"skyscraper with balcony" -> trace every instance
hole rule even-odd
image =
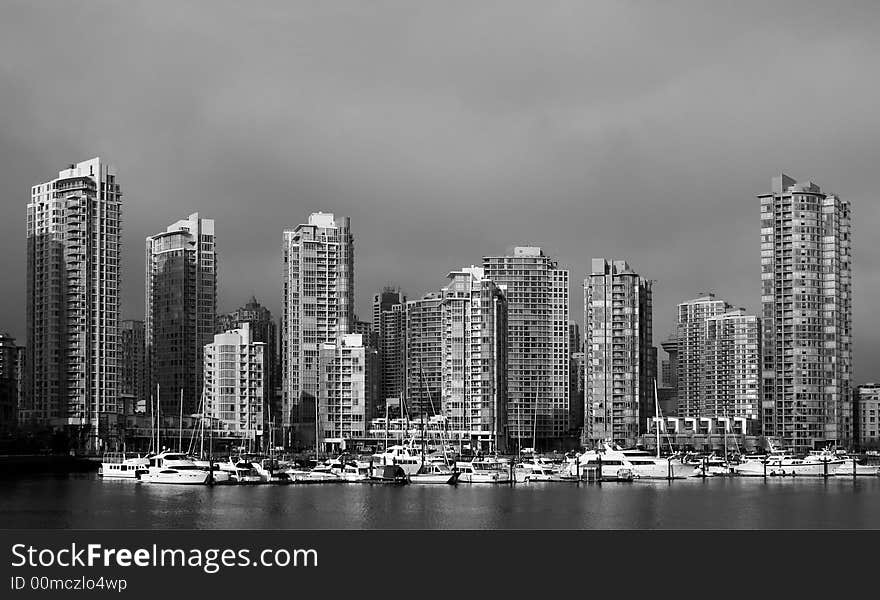
[[[280,429],[281,417],[281,403],[276,401],[279,397],[277,393],[280,389],[280,363],[278,359],[278,327],[269,309],[260,304],[253,295],[248,302],[234,311],[218,317],[217,334],[241,328],[246,323],[249,327],[249,334],[251,342],[264,343],[264,360],[265,382],[263,388],[264,396],[262,401],[266,416],[267,423],[272,423]]]
[[[406,318],[405,303],[407,298],[398,290],[386,288],[380,293],[373,296],[373,326],[372,331],[375,344],[379,351],[381,367],[381,398],[400,398],[406,404],[406,370],[405,366],[406,348],[406,336],[405,332]]]
[[[707,336],[707,319],[727,312],[732,309],[731,305],[710,293],[678,304],[676,361],[677,371],[675,379],[677,383],[678,416],[685,418],[708,416],[703,414],[706,396]]]
[[[118,408],[118,357],[120,240],[122,196],[115,170],[98,157],[60,171],[57,178],[32,187],[27,212],[28,273],[27,278],[27,316],[26,397],[22,415],[26,421],[39,425],[68,429],[77,445],[100,449],[99,425],[102,415],[115,414]]]
[[[406,406],[413,418],[423,414],[429,417],[441,414],[442,404],[441,394],[443,355],[442,295],[436,292],[431,292],[416,300],[406,301],[404,308],[404,369]]]
[[[283,403],[282,420],[286,433],[286,444],[308,448],[316,443],[316,431],[319,355],[323,344],[336,344],[342,336],[351,332],[354,319],[354,241],[348,216],[337,218],[331,213],[312,213],[307,222],[283,233],[284,286],[282,303],[283,307],[281,340],[282,352]]]
[[[238,328],[214,335],[212,342],[204,347],[205,412],[225,429],[248,444],[251,449],[261,449],[264,434],[267,428],[267,415],[264,389],[266,385],[267,366],[265,360],[267,344],[253,340],[250,323],[245,321]]]
[[[652,321],[652,282],[641,277],[624,261],[593,259],[591,273],[584,282],[585,332],[584,346],[587,378],[586,401],[585,436],[593,445],[608,439],[625,447],[634,446],[640,433],[647,431],[647,421],[655,415],[654,384],[656,373],[656,354],[653,344]]]
[[[364,439],[370,422],[376,415],[379,391],[379,366],[378,351],[366,343],[362,334],[343,334],[335,343],[323,343],[319,352],[318,401],[318,438],[323,451],[335,452],[350,448],[352,438]]]
[[[812,181],[800,182],[782,174],[772,179],[770,193],[759,194],[761,217],[763,404],[763,434],[775,437],[784,445],[802,452],[830,443],[848,445],[852,439],[851,389],[852,369],[852,288],[851,211],[849,202],[833,194],[824,193]]]
[[[503,289],[487,278],[483,268],[472,266],[448,273],[449,283],[441,290],[442,354],[441,383],[442,413],[447,419],[448,427],[466,437],[471,447],[486,452],[504,451],[507,447],[505,415],[506,405],[506,335],[507,303]]]
[[[204,347],[214,340],[217,314],[217,258],[214,222],[196,213],[169,226],[166,231],[146,238],[145,321],[145,334],[150,372],[150,391],[155,396],[158,389],[158,403],[160,414],[178,414],[182,397],[184,414],[192,414],[199,410],[203,389],[204,365]],[[149,402],[147,410],[153,410]]]
[[[559,268],[556,261],[545,255],[540,247],[514,247],[508,255],[483,257],[486,278],[505,288],[508,306],[507,335],[508,358],[507,367],[507,433],[516,443],[534,439],[542,447],[558,444],[571,433],[569,397],[569,309],[568,270]]]

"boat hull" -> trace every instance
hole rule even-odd
[[[417,484],[441,484],[451,485],[457,483],[457,476],[454,472],[450,474],[426,474],[410,475],[410,483]]]

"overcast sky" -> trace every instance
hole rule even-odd
[[[116,165],[124,196],[123,318],[143,318],[143,238],[196,211],[216,221],[220,262],[220,310],[232,310],[254,294],[277,315],[281,303],[281,233],[319,210],[351,216],[356,242],[357,311],[368,320],[371,295],[390,282],[415,298],[444,284],[447,272],[518,245],[539,245],[571,270],[571,318],[583,322],[582,281],[593,257],[625,259],[644,276],[655,280],[655,337],[660,341],[672,328],[677,303],[707,291],[756,312],[760,301],[759,203],[755,195],[769,190],[770,178],[781,171],[852,200],[854,218],[855,382],[880,379],[880,317],[872,311],[880,286],[880,205],[877,201],[878,145],[880,138],[880,6],[873,2],[606,2],[338,2],[47,2],[0,0],[0,252],[3,256],[0,325],[24,341],[26,210],[31,185],[52,179],[67,164],[98,156]]]

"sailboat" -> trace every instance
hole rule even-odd
[[[416,484],[456,484],[459,476],[457,471],[449,467],[447,460],[445,449],[445,441],[441,431],[441,444],[443,447],[443,464],[435,461],[426,462],[426,435],[424,415],[424,405],[421,412],[421,436],[422,440],[421,457],[421,464],[417,472],[409,475],[410,482]],[[421,364],[420,364],[420,378],[423,390],[426,388]],[[432,407],[432,411],[434,411],[434,406],[429,391],[429,400]]]

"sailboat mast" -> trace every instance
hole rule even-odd
[[[178,447],[178,451],[182,452],[182,443],[183,423],[182,419],[183,415],[183,390],[181,387],[180,392],[179,417],[179,428]]]
[[[655,421],[656,445],[656,454],[657,458],[660,458],[660,421]],[[660,410],[657,389],[656,379],[654,379],[654,389],[655,409],[655,413],[657,417],[662,417],[662,414]]]
[[[156,391],[156,448],[157,454],[160,450],[161,434],[160,411],[160,388],[157,382]]]

